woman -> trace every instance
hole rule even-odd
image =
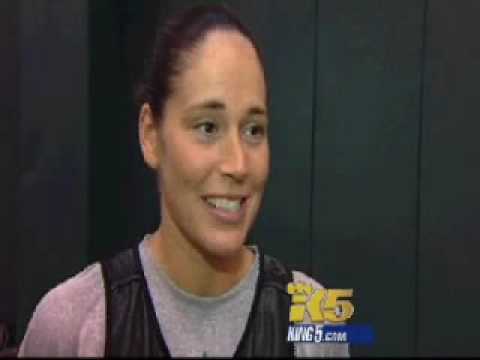
[[[295,356],[349,355],[345,345],[296,345],[286,342],[290,300],[286,287],[291,280],[318,284],[302,273],[288,270],[274,258],[262,254],[258,247],[244,245],[260,206],[269,171],[269,162],[267,89],[263,64],[253,37],[229,11],[217,5],[192,8],[170,20],[156,39],[151,63],[140,97],[139,138],[145,162],[155,172],[159,186],[162,220],[156,232],[147,235],[138,247],[124,252],[107,261],[94,264],[49,292],[39,304],[31,320],[20,350],[20,355],[99,356],[108,355],[201,356]]]

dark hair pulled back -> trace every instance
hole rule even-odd
[[[139,106],[145,103],[149,103],[156,121],[162,118],[166,100],[171,95],[173,78],[181,73],[184,68],[184,56],[194,48],[201,40],[205,38],[209,31],[220,29],[237,31],[248,39],[254,46],[263,69],[264,64],[261,52],[253,36],[234,14],[224,5],[199,5],[188,9],[169,18],[164,25],[157,30],[152,53],[146,69],[143,81],[139,85],[136,94],[136,101]]]

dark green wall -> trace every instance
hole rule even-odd
[[[424,81],[421,163],[419,231],[417,280],[418,284],[417,300],[418,304],[418,353],[424,355],[440,353],[453,356],[463,356],[480,355],[478,347],[479,333],[477,326],[480,322],[480,312],[476,310],[480,300],[480,288],[478,278],[480,271],[478,256],[480,252],[480,148],[478,137],[480,130],[480,44],[478,40],[480,5],[478,1],[455,1],[430,1],[427,19]]]
[[[480,82],[479,1],[416,1],[344,0],[262,1],[228,1],[257,37],[265,55],[271,93],[271,125],[272,169],[263,209],[250,239],[291,266],[311,274],[327,287],[354,288],[355,313],[351,323],[372,324],[378,336],[374,347],[353,346],[352,355],[479,355],[476,306],[480,301],[480,289],[475,278],[480,268],[474,256],[479,253],[480,175],[478,141],[480,109],[477,86]],[[1,116],[18,119],[18,129],[11,120],[7,131],[16,133],[7,144],[19,155],[19,174],[11,172],[2,188],[6,189],[17,178],[16,226],[8,219],[10,236],[0,249],[7,249],[0,257],[4,269],[10,269],[13,262],[3,254],[17,249],[15,275],[17,291],[10,276],[1,289],[16,292],[0,309],[0,315],[13,308],[17,313],[19,338],[40,296],[62,279],[78,271],[88,263],[137,243],[143,234],[157,227],[159,212],[154,180],[143,164],[137,138],[137,109],[133,103],[133,86],[141,74],[157,20],[187,6],[208,1],[137,1],[117,0],[56,2],[43,0],[21,0],[18,26],[11,22],[9,29],[18,29],[19,71],[11,55],[9,67],[21,75],[7,78],[21,89],[8,102],[16,105]]]
[[[18,140],[15,136],[18,132],[19,104],[18,100],[19,82],[19,61],[18,50],[19,28],[18,24],[19,18],[19,8],[17,3],[13,1],[2,1],[0,5],[0,92],[0,195],[1,202],[0,209],[0,222],[2,229],[2,238],[0,242],[0,322],[5,322],[14,337],[16,318],[18,308],[17,283],[18,267],[16,266],[18,235],[15,223],[17,219],[15,211],[16,205],[16,197],[15,192],[18,179]]]
[[[14,147],[16,163],[11,167],[15,174],[16,188],[11,190],[16,203],[7,209],[15,221],[5,222],[5,227],[15,226],[14,236],[1,238],[15,247],[16,253],[0,253],[0,261],[7,261],[13,254],[15,267],[11,272],[0,274],[0,279],[15,277],[16,293],[17,342],[23,336],[26,325],[38,301],[50,288],[81,270],[87,264],[88,225],[88,183],[89,99],[87,85],[90,81],[88,69],[88,3],[80,1],[51,1],[24,0],[15,2],[18,19],[16,52],[18,63],[17,91],[12,94],[18,107],[13,119],[15,131],[7,135]]]
[[[314,189],[313,254],[318,255],[314,265],[314,274],[327,279],[329,287],[354,287],[355,323],[373,323],[377,336],[376,346],[371,349],[359,349],[361,354],[393,354],[406,357],[414,352],[415,338],[415,258],[418,176],[417,172],[422,60],[421,62],[424,2],[414,0],[397,2],[373,1],[319,1],[317,56],[317,81],[314,158],[313,166],[315,173]]]

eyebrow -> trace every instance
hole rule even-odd
[[[221,101],[214,99],[212,100],[208,100],[195,105],[189,107],[189,110],[198,110],[202,109],[219,110],[224,110],[226,109],[226,105]],[[258,106],[253,106],[248,110],[248,114],[253,115],[265,115],[267,114],[266,110],[262,107]]]

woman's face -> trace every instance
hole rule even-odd
[[[214,256],[224,256],[233,255],[241,249],[259,209],[269,170],[269,147],[267,135],[267,119],[266,88],[263,71],[252,44],[238,32],[225,30],[216,30],[210,32],[188,56],[187,65],[175,80],[173,90],[165,105],[164,118],[159,127],[158,168],[161,181],[162,205],[162,227],[177,234],[201,251]]]

